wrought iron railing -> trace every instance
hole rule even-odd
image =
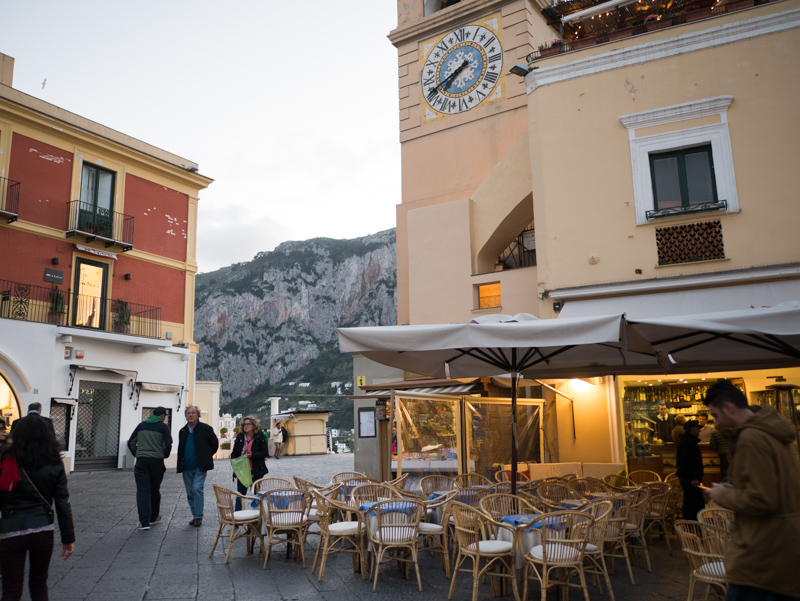
[[[134,218],[130,216],[78,200],[68,202],[69,207],[67,229],[67,237],[77,234],[85,236],[88,242],[98,238],[105,241],[107,248],[116,244],[122,246],[124,252],[133,248]]]
[[[0,279],[0,318],[4,318],[57,325],[61,325],[154,338],[161,338],[161,308],[115,299],[73,293],[68,290],[61,290],[57,286],[49,287],[31,285]]]
[[[653,219],[679,215],[684,215],[696,213],[720,210],[727,210],[727,200],[719,200],[693,204],[686,207],[675,207],[657,210],[650,210],[646,211],[646,219]]]
[[[0,177],[0,211],[4,216],[8,218],[8,222],[12,223],[17,220],[19,209],[20,183],[9,179]]]

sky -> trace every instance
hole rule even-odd
[[[200,272],[209,272],[232,263],[247,261],[285,241],[323,237],[348,239],[395,227],[395,207],[400,201],[400,149],[398,131],[397,52],[386,37],[398,22],[395,0],[284,0],[159,0],[0,0],[4,23],[0,52],[15,58],[13,88],[200,164],[200,173],[216,180],[200,194],[197,253]]]

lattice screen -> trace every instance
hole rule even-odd
[[[658,254],[658,260],[660,265],[685,263],[699,261],[705,261],[725,258],[721,223],[719,219],[714,221],[701,222],[658,228],[656,230],[656,239]]]

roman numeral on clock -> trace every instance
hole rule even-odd
[[[485,79],[491,83],[495,83],[498,79],[499,75],[497,73],[491,72],[487,72],[484,77]]]
[[[488,62],[490,63],[498,61],[502,59],[502,53],[498,53],[488,57]]]
[[[466,99],[460,98],[458,100],[458,108],[459,112],[469,110],[470,106]]]
[[[465,38],[466,30],[462,28],[462,29],[459,30],[454,32],[454,36],[458,42],[463,42]]]

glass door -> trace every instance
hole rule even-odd
[[[81,381],[77,412],[75,470],[116,469],[118,464],[122,384],[102,382]]]
[[[85,163],[82,168],[79,222],[79,227],[82,231],[109,239],[113,239],[113,202],[115,173]]]
[[[106,317],[105,312],[106,296],[105,292],[108,281],[108,264],[81,258],[77,258],[75,287],[76,293],[73,305],[73,326],[100,329],[105,329]]]

